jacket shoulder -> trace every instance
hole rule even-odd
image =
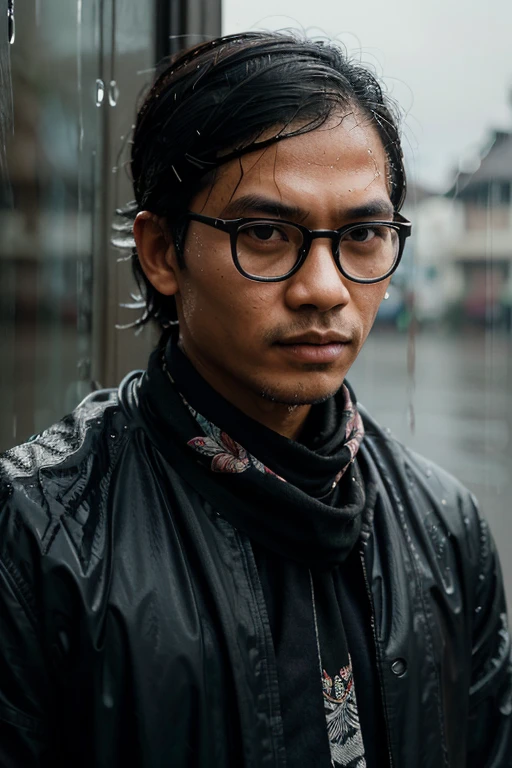
[[[419,513],[426,509],[429,501],[446,514],[453,510],[459,518],[462,512],[468,513],[479,504],[470,490],[466,487],[454,476],[433,461],[410,449],[394,436],[389,429],[383,428],[364,408],[359,407],[365,428],[365,437],[363,443],[365,455],[380,476],[393,478],[399,487],[405,486],[409,489],[415,488],[419,490],[425,504],[418,509]]]
[[[24,443],[7,450],[0,455],[0,484],[34,476],[43,468],[55,467],[65,462],[71,456],[77,457],[87,442],[87,432],[97,432],[104,422],[105,414],[118,404],[117,390],[102,390],[87,396],[74,411],[40,433],[33,436]]]
[[[25,443],[10,449],[0,455],[0,561],[13,566],[33,559],[34,547],[42,554],[47,554],[55,540],[65,532],[64,537],[80,552],[80,560],[84,555],[85,528],[94,529],[101,510],[98,495],[98,491],[111,474],[116,452],[122,440],[126,420],[118,402],[117,390],[103,390],[87,396],[73,412]]]

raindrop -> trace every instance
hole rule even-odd
[[[452,595],[454,592],[454,580],[453,573],[451,568],[447,566],[444,570],[443,582],[444,584],[445,590],[448,595]]]
[[[95,103],[97,107],[101,106],[104,100],[105,94],[105,88],[104,83],[102,79],[96,79],[96,94]]]
[[[432,475],[432,470],[427,468],[426,473],[427,478],[430,478]]]
[[[463,521],[466,527],[469,527],[470,525],[470,520],[467,516],[463,518]]]
[[[110,434],[110,438],[114,440],[117,438],[117,433],[113,432],[111,433]]]
[[[10,45],[14,44],[15,40],[15,23],[14,10],[13,3],[10,3],[7,10],[8,35],[8,41]]]
[[[484,581],[485,579],[485,575],[482,573],[480,573],[478,577],[479,581]]]
[[[445,499],[442,499],[441,502],[442,505],[446,506],[447,502]]]
[[[111,80],[109,84],[108,93],[108,97],[109,103],[111,107],[115,107],[117,104],[119,96],[119,89],[115,80]]]
[[[482,606],[477,606],[475,609],[475,613],[478,614],[482,611]]]

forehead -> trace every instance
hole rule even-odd
[[[191,207],[213,216],[229,215],[229,208],[235,206],[237,200],[253,195],[265,196],[304,210],[304,218],[331,217],[338,219],[345,209],[363,206],[367,200],[378,198],[389,201],[387,158],[381,139],[369,120],[352,113],[332,119],[323,126],[307,133],[279,141],[262,150],[248,153],[219,167],[214,183],[195,198]],[[267,136],[275,135],[275,128]]]

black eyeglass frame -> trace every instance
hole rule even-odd
[[[226,219],[206,216],[188,210],[183,216],[183,220],[191,220],[199,222],[228,233],[230,237],[231,253],[233,261],[239,273],[248,279],[258,282],[281,282],[293,276],[304,263],[309,253],[313,239],[319,238],[329,238],[332,242],[332,254],[337,267],[342,275],[350,281],[361,284],[373,284],[381,282],[391,276],[399,266],[403,253],[406,239],[410,236],[412,229],[412,223],[400,214],[395,213],[393,221],[374,220],[348,224],[336,230],[311,230],[300,224],[280,219],[253,217]],[[238,233],[241,227],[255,222],[263,224],[274,225],[285,224],[293,226],[301,232],[303,237],[303,244],[299,251],[298,259],[293,268],[284,275],[275,277],[256,276],[246,272],[240,264],[236,248]],[[399,240],[398,254],[392,266],[384,275],[377,278],[357,278],[347,273],[342,266],[340,258],[340,243],[342,238],[351,231],[363,228],[383,225],[394,229],[398,232]],[[180,239],[182,243],[186,232],[182,230]]]

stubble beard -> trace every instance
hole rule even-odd
[[[335,395],[338,391],[340,387],[322,394],[308,394],[306,386],[299,381],[292,390],[285,390],[269,383],[263,385],[258,393],[261,398],[269,402],[294,408],[301,406],[321,404]],[[316,371],[320,372],[326,371],[328,366],[324,364],[317,364],[309,369],[310,372]]]

